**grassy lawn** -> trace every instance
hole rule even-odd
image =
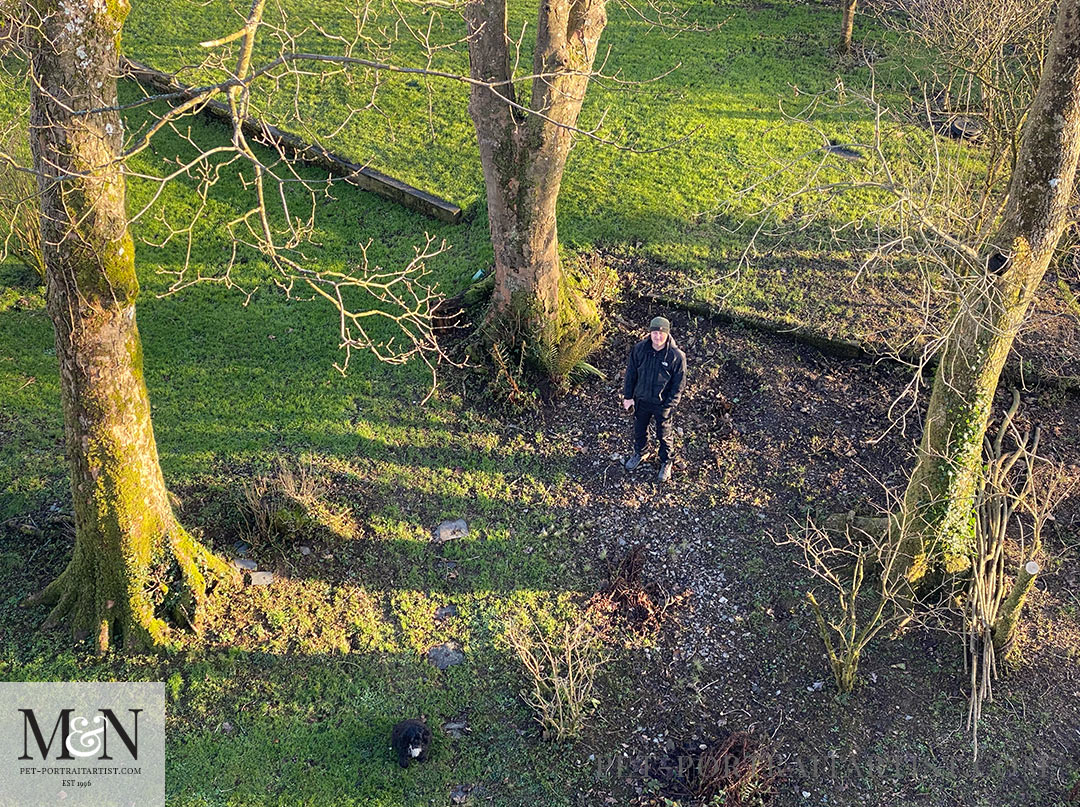
[[[200,202],[193,182],[169,185],[158,207],[139,223],[140,324],[157,439],[168,484],[183,500],[181,519],[230,556],[238,539],[250,541],[252,556],[279,575],[273,588],[218,597],[206,636],[175,656],[95,659],[71,648],[70,635],[37,633],[42,614],[16,605],[57,571],[71,550],[64,514],[70,515],[53,339],[40,284],[32,272],[12,262],[3,265],[0,301],[0,451],[3,578],[20,583],[5,593],[0,674],[5,680],[166,680],[170,691],[168,788],[170,804],[401,804],[448,798],[451,786],[495,778],[504,803],[570,804],[575,773],[533,737],[531,713],[518,698],[519,672],[500,643],[506,615],[525,610],[564,618],[580,610],[581,578],[569,563],[568,547],[523,551],[531,536],[554,519],[550,489],[564,478],[568,456],[533,433],[523,435],[480,413],[463,414],[461,397],[448,388],[425,408],[416,406],[430,381],[420,365],[390,368],[358,353],[347,377],[337,373],[337,315],[321,302],[291,300],[273,284],[273,271],[253,254],[237,264],[235,280],[254,295],[203,284],[161,298],[186,255],[184,238],[152,248]],[[337,268],[359,259],[358,244],[377,234],[368,256],[374,265],[406,261],[423,231],[457,238],[457,248],[429,265],[442,289],[462,289],[478,262],[468,238],[484,221],[447,228],[347,186],[320,204],[315,259]],[[256,477],[274,475],[281,460],[320,479],[320,496],[328,508],[265,541],[253,536],[243,488]],[[437,733],[437,764],[415,768],[403,779],[387,750],[390,725],[404,715],[427,717],[433,727],[471,708],[470,729],[486,738],[483,743],[454,743]],[[195,234],[190,270],[214,272],[229,255],[222,223],[244,211],[245,194],[235,176],[219,183]],[[131,170],[160,176],[170,160],[190,153],[190,144],[166,135]],[[423,656],[437,633],[458,639],[470,664],[439,672]],[[470,521],[469,539],[433,554],[428,538],[435,523],[464,514]],[[218,142],[222,128],[194,119],[187,133],[198,142]],[[138,209],[156,187],[136,178],[129,186],[131,209]],[[432,612],[453,604],[457,614],[436,625]],[[41,525],[31,546],[18,526]],[[298,543],[317,547],[308,564]],[[125,84],[121,96],[132,100],[136,88]]]
[[[626,761],[662,756],[667,741],[693,744],[734,728],[767,738],[781,769],[778,804],[1061,805],[1077,777],[1075,725],[1080,725],[1076,502],[1056,521],[1045,587],[1036,592],[1019,659],[986,714],[983,775],[971,774],[959,652],[952,639],[916,630],[872,646],[854,696],[835,699],[812,620],[799,604],[808,581],[775,541],[806,512],[881,502],[874,477],[896,484],[909,461],[916,420],[878,440],[906,377],[890,368],[843,360],[737,328],[674,314],[694,374],[683,413],[676,484],[665,490],[618,467],[628,436],[616,389],[626,351],[651,312],[626,301],[613,308],[611,341],[596,361],[606,372],[545,412],[511,415],[489,406],[472,371],[445,371],[437,396],[420,408],[428,379],[420,366],[388,367],[358,353],[347,376],[339,375],[336,314],[321,302],[287,299],[264,260],[247,253],[234,272],[251,297],[209,283],[161,297],[186,255],[184,238],[154,248],[201,203],[194,183],[179,180],[137,225],[140,327],[161,463],[182,521],[228,557],[242,550],[276,577],[271,586],[230,589],[212,601],[205,632],[171,654],[94,658],[62,631],[40,631],[45,611],[17,606],[61,570],[72,546],[53,335],[36,275],[10,262],[0,267],[0,671],[4,680],[161,680],[169,691],[167,787],[170,805],[442,805],[471,785],[473,803],[499,805],[660,805],[657,780]],[[609,71],[640,80],[682,65],[663,81],[632,88],[601,82],[590,88],[583,126],[610,107],[603,132],[645,148],[693,133],[693,137],[656,155],[633,154],[580,139],[571,155],[560,203],[560,231],[568,250],[616,253],[625,291],[654,288],[708,302],[744,236],[724,229],[738,220],[701,217],[769,167],[768,155],[820,145],[779,119],[776,99],[828,87],[839,68],[828,54],[840,13],[825,4],[718,4],[694,6],[699,23],[726,22],[719,31],[670,36],[611,8]],[[424,83],[391,77],[378,96],[383,115],[365,112],[327,144],[467,208],[464,224],[444,226],[344,186],[321,202],[311,259],[333,268],[351,265],[368,239],[373,264],[401,265],[427,230],[453,247],[429,263],[433,278],[451,294],[491,261],[480,174],[461,85],[432,84],[433,139]],[[555,624],[573,620],[635,542],[646,547],[646,579],[693,595],[658,635],[620,634],[596,690],[601,706],[577,743],[547,744],[520,694],[526,681],[504,635],[509,619],[528,612]],[[820,253],[807,245],[754,267],[722,305],[861,338],[903,312],[873,281],[856,301],[836,278],[851,278],[848,256]],[[124,39],[129,54],[164,70],[193,63],[198,41],[235,30],[240,5],[136,3]],[[216,184],[193,240],[191,271],[219,272],[231,249],[221,227],[248,207],[245,189],[234,174]],[[1080,460],[1077,400],[1058,391],[1030,391],[1024,401],[1054,457]],[[326,137],[344,118],[346,89],[338,78],[301,96],[298,122],[280,97],[261,101],[285,126],[312,138]],[[279,475],[281,464],[312,481],[307,502],[259,533],[244,491],[258,478]],[[386,750],[394,721],[422,714],[435,733],[433,760],[403,773]],[[131,164],[135,172],[162,176],[191,146],[169,133]],[[425,657],[430,647],[451,640],[461,645],[466,662],[439,672]],[[438,546],[429,537],[440,520],[467,518],[469,536]],[[320,4],[316,19],[333,32],[352,24],[343,3]],[[183,126],[198,143],[220,143],[224,129],[196,118]],[[863,121],[829,123],[838,140],[857,139]],[[11,88],[0,96],[7,117],[20,114],[23,95]],[[291,1],[283,5],[298,30],[315,11]],[[131,209],[150,197],[152,182],[130,181]],[[463,719],[470,730],[458,738],[441,726]],[[441,57],[440,66],[464,71],[461,55]],[[136,111],[126,121],[134,133],[146,120]],[[140,89],[125,83],[122,100],[137,99]],[[730,406],[731,426],[718,415],[721,400]],[[449,15],[441,37],[459,35]]]
[[[784,3],[757,7],[723,2],[678,6],[701,30],[673,34],[613,5],[600,47],[606,56],[604,71],[620,80],[591,82],[579,125],[589,131],[603,119],[600,135],[630,148],[616,148],[579,136],[567,167],[559,202],[560,238],[569,251],[598,248],[661,262],[666,289],[694,299],[721,302],[727,308],[832,325],[868,337],[878,325],[853,320],[836,288],[832,256],[811,249],[747,274],[736,284],[721,282],[744,247],[747,232],[732,232],[759,209],[767,193],[795,187],[799,178],[785,175],[732,205],[733,194],[775,169],[780,161],[822,146],[819,136],[784,119],[778,104],[797,108],[808,94],[827,90],[837,81],[865,82],[868,70],[839,63],[831,53],[839,12],[828,5]],[[350,114],[350,107],[367,101],[371,80],[357,73],[351,86],[342,75],[301,78],[299,102],[284,87],[260,94],[256,105],[263,117],[457,203],[472,215],[483,218],[486,204],[472,125],[466,112],[467,86],[452,81],[386,74],[375,98],[378,107]],[[188,84],[223,80],[223,71],[189,69],[204,56],[196,43],[237,28],[239,6],[217,0],[197,5],[198,13],[178,14],[176,5],[151,2],[136,4],[125,33],[127,53],[164,70],[178,70]],[[296,48],[335,53],[333,45],[311,31],[309,19],[333,35],[348,36],[355,26],[347,3],[308,4],[287,2],[267,13],[268,22],[299,33]],[[868,113],[849,111],[821,121],[824,133],[842,142],[865,142],[869,134]],[[457,41],[465,32],[459,15],[447,10],[436,14],[433,39],[441,43]],[[402,66],[424,66],[424,56],[410,37],[402,35],[385,58]],[[526,49],[535,31],[534,5],[512,1],[509,30],[524,31]],[[434,68],[467,75],[467,55],[460,49],[436,52]],[[850,221],[865,211],[866,197],[836,202],[835,222]],[[376,2],[369,30],[396,19],[393,10]],[[256,52],[268,60],[277,54],[278,45],[268,30]],[[423,23],[428,10],[405,3],[402,13],[414,26]],[[849,166],[838,159],[822,180],[839,180],[851,175]],[[864,25],[870,46],[889,52],[882,36]],[[885,75],[900,65],[884,59],[877,67]],[[823,303],[793,296],[796,288]]]
[[[498,771],[509,803],[569,803],[567,770],[551,763],[547,747],[529,741],[531,717],[517,698],[516,670],[497,643],[505,614],[527,607],[557,616],[578,608],[567,599],[579,582],[561,551],[522,553],[524,542],[552,517],[541,510],[567,464],[560,453],[478,414],[463,418],[460,398],[449,390],[422,410],[414,404],[425,392],[426,377],[417,367],[381,368],[363,354],[345,378],[331,367],[338,360],[335,315],[317,302],[291,302],[272,285],[266,267],[251,261],[236,280],[259,289],[245,308],[243,294],[203,285],[159,300],[168,280],[156,272],[184,259],[182,246],[141,251],[139,315],[158,445],[169,486],[183,498],[182,519],[224,552],[245,538],[262,567],[276,569],[280,580],[270,589],[219,597],[207,637],[177,656],[95,659],[70,650],[70,635],[36,633],[42,613],[17,609],[18,602],[57,570],[70,550],[70,536],[49,517],[69,510],[52,329],[33,273],[10,264],[4,267],[0,338],[2,361],[3,577],[21,582],[5,593],[0,676],[8,680],[121,679],[167,680],[171,694],[168,786],[171,804],[403,804],[447,796],[450,780],[478,781]],[[242,485],[275,471],[279,458],[327,481],[323,495],[340,518],[321,525],[315,518],[267,543],[250,536]],[[416,217],[345,188],[320,219],[325,250],[343,262],[361,236],[356,222],[377,216],[384,231],[398,226],[402,238],[379,242],[374,260],[392,261],[410,253]],[[470,727],[490,740],[468,745],[437,739],[439,764],[416,769],[403,779],[386,749],[390,725],[403,715],[426,715],[433,725],[481,703]],[[438,672],[422,657],[437,630],[431,611],[451,603],[459,610],[445,626],[469,654],[469,666]],[[470,539],[433,556],[426,536],[441,519],[465,513],[471,525]],[[210,266],[226,244],[210,235],[223,218],[241,210],[218,201],[195,259]],[[177,184],[168,190],[164,210],[180,214],[192,201],[193,189]],[[44,528],[31,545],[15,527],[28,521]],[[447,285],[455,283],[455,263],[432,264]],[[316,545],[318,553],[305,568],[298,542]],[[468,561],[470,569],[452,586],[447,571]]]
[[[914,334],[922,321],[921,282],[910,267],[856,271],[859,256],[835,251],[824,229],[856,221],[875,205],[867,191],[834,196],[819,229],[773,245],[767,238],[752,265],[734,271],[766,200],[794,191],[806,180],[817,157],[736,197],[793,158],[824,146],[823,137],[842,143],[871,143],[871,113],[854,103],[815,115],[816,132],[789,119],[815,95],[842,85],[854,90],[866,87],[871,73],[862,60],[842,61],[833,52],[840,12],[831,2],[746,4],[722,0],[710,3],[680,2],[674,8],[699,30],[674,31],[653,25],[623,7],[612,6],[601,44],[605,72],[619,81],[596,79],[589,85],[580,125],[622,145],[621,149],[579,136],[569,159],[559,201],[559,236],[568,252],[600,250],[646,263],[647,269],[632,279],[636,289],[861,342],[881,351]],[[354,70],[347,79],[333,67],[304,66],[313,73],[258,92],[254,105],[262,117],[459,204],[470,215],[483,220],[486,202],[464,84],[385,72],[371,109],[371,76]],[[236,30],[248,4],[190,0],[192,13],[178,13],[176,3],[136,3],[125,33],[126,52],[163,70],[177,70],[187,83],[222,81],[224,70],[193,69],[206,55],[196,43]],[[1066,300],[1080,291],[1074,267],[1063,267],[1060,276],[1052,271],[1019,356],[1050,375],[1080,376],[1080,312]],[[355,54],[410,67],[425,67],[426,58],[418,44],[396,24],[399,16],[443,46],[465,35],[460,13],[428,4],[366,4],[371,45]],[[268,26],[255,53],[268,61],[279,53],[278,28],[297,37],[292,49],[337,54],[341,49],[313,30],[316,24],[331,36],[350,38],[357,27],[349,3],[335,0],[317,6],[288,0],[265,12]],[[912,57],[860,15],[855,36],[874,65],[879,91],[894,92],[897,108],[906,108]],[[535,33],[535,4],[511,1],[508,28],[516,38],[523,30],[525,54]],[[491,257],[482,228],[449,238],[455,249],[466,248],[480,269]],[[817,177],[821,183],[858,179],[864,166],[833,157]],[[461,45],[435,51],[431,67],[467,75],[467,56]],[[380,30],[399,30],[396,40]],[[780,217],[798,212],[785,206]]]
[[[792,96],[792,82],[807,92],[827,87],[838,69],[828,50],[836,29],[835,10],[812,4],[749,9],[736,4],[692,6],[688,13],[704,27],[724,23],[717,31],[682,33],[675,39],[614,8],[604,38],[613,51],[606,72],[643,80],[680,66],[660,82],[634,87],[598,82],[590,88],[581,126],[588,128],[606,111],[606,135],[647,149],[694,132],[691,138],[657,154],[636,154],[579,139],[569,162],[560,199],[560,234],[568,250],[605,249],[662,260],[662,267],[628,278],[631,290],[717,273],[746,236],[694,220],[697,214],[711,210],[770,164],[765,148],[795,152],[819,145],[779,119],[777,99]],[[342,430],[331,423],[342,412],[326,370],[335,361],[333,313],[318,304],[303,307],[305,323],[285,332],[278,324],[288,303],[273,287],[264,261],[250,254],[233,275],[244,288],[261,287],[252,304],[237,312],[237,296],[217,287],[192,289],[159,301],[174,273],[185,262],[185,238],[177,237],[160,249],[171,228],[187,226],[200,202],[194,183],[174,183],[135,227],[144,292],[141,310],[145,339],[169,345],[168,353],[147,349],[147,377],[152,386],[159,439],[168,444],[170,421],[184,430],[185,448],[171,453],[177,472],[206,471],[214,455],[261,450],[264,458],[278,451],[264,442],[268,409],[299,406],[289,424],[274,424],[275,443],[303,437],[325,444]],[[330,146],[420,187],[442,194],[467,209],[466,223],[451,228],[335,184],[334,200],[319,205],[314,242],[304,250],[326,268],[338,269],[359,260],[359,245],[371,239],[370,260],[377,265],[402,265],[426,232],[448,241],[449,251],[431,261],[432,276],[446,294],[458,291],[491,260],[482,182],[463,85],[431,81],[434,139],[427,124],[427,92],[414,79],[389,75],[378,97],[381,110],[361,113],[345,126],[348,86],[337,76],[304,83],[296,105],[278,92],[257,97],[257,110],[314,140],[336,131]],[[803,257],[749,272],[728,305],[791,322],[840,323],[861,333],[852,305],[836,299],[836,270],[851,274],[844,260],[821,262]],[[136,3],[125,29],[125,52],[163,70],[199,62],[199,42],[233,30],[247,6],[181,1],[182,6]],[[51,335],[38,292],[17,290],[19,269],[5,268],[11,285],[4,306],[38,313],[32,327],[6,318],[4,340],[35,340],[40,352],[1,382],[5,397],[19,390],[6,417],[41,419],[51,365]],[[212,191],[193,233],[189,273],[219,274],[230,249],[221,227],[251,203],[235,173],[227,173]],[[14,428],[0,455],[17,489],[42,491],[62,473],[58,461],[37,461],[55,447],[56,433]],[[171,162],[194,154],[189,144],[165,131],[131,166],[132,172],[163,176]],[[353,22],[346,3],[321,4],[316,20],[331,33],[344,33]],[[312,15],[309,5],[268,9],[267,20],[300,32]],[[200,427],[207,406],[243,394],[244,402],[229,407],[228,426]],[[180,130],[204,145],[219,142],[223,128],[186,118]],[[26,89],[9,81],[1,96],[7,120],[23,114]],[[157,186],[135,178],[129,188],[130,209],[139,210]],[[468,67],[463,53],[443,54],[437,66],[462,73]],[[462,22],[451,14],[442,16],[442,40],[454,40]],[[421,54],[403,37],[394,58],[411,65]],[[360,364],[345,385],[366,386],[371,365]],[[131,134],[146,126],[147,115],[134,109],[125,121]],[[261,356],[283,371],[253,379]],[[123,103],[138,99],[141,89],[129,82],[120,88]],[[222,74],[185,72],[184,81],[220,80]],[[228,324],[200,322],[204,308],[229,319]],[[532,6],[513,4],[513,19],[524,21]],[[836,136],[846,140],[854,123],[837,122]],[[717,291],[706,283],[691,293],[708,299]],[[263,56],[277,53],[270,35],[260,45]],[[206,390],[201,404],[189,401],[190,389]],[[298,387],[312,390],[302,403],[293,400]],[[382,23],[393,16],[391,10],[377,5]],[[171,366],[172,356],[183,357],[184,368]],[[876,309],[895,313],[900,307],[881,304]],[[414,367],[405,376],[420,379]]]

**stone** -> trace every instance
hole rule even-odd
[[[468,535],[468,526],[464,519],[442,521],[436,529],[434,538],[437,543],[443,543],[452,540],[464,537]]]
[[[252,572],[257,569],[257,564],[254,560],[245,558],[232,559],[231,565],[238,570]]]
[[[251,547],[248,543],[242,540],[237,540],[234,544],[234,548],[237,554],[241,556],[246,556],[249,552]]]
[[[312,551],[311,547],[306,545],[300,545],[298,548],[300,554],[304,556],[310,555]]]
[[[474,785],[458,785],[452,791],[450,797],[451,804],[456,805],[466,805],[472,803],[472,793],[474,789]]]
[[[454,604],[449,604],[436,608],[434,615],[434,619],[441,620],[456,616],[458,612],[458,607]]]
[[[270,585],[273,581],[273,573],[268,571],[256,571],[250,573],[250,584],[253,586],[263,586]]]
[[[463,712],[457,716],[447,721],[443,725],[443,729],[451,738],[461,738],[470,732],[466,713]]]
[[[948,121],[948,123],[940,128],[941,133],[953,139],[977,142],[983,137],[984,125],[977,119],[964,116],[959,116]]]
[[[428,650],[427,656],[428,660],[439,670],[444,670],[448,668],[462,663],[465,659],[465,654],[458,643],[454,641],[449,641],[439,645],[437,645]]]

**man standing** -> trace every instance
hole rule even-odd
[[[630,354],[627,364],[624,386],[624,409],[628,410],[634,407],[634,454],[625,464],[626,469],[632,471],[640,465],[647,440],[649,422],[654,418],[661,466],[657,477],[660,482],[669,481],[672,470],[672,447],[671,412],[679,402],[685,381],[685,354],[675,344],[670,334],[670,321],[663,317],[656,317],[651,321],[649,336],[636,344]]]

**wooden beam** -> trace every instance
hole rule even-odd
[[[462,211],[460,207],[439,197],[371,168],[355,163],[340,155],[313,144],[304,143],[298,136],[249,116],[242,123],[244,131],[262,144],[287,149],[300,159],[323,168],[364,190],[372,192],[431,218],[452,224],[460,223]],[[175,77],[123,56],[120,64],[124,74],[159,92],[172,93],[185,93],[192,89],[178,82]],[[210,100],[199,109],[215,117],[228,121],[230,117],[229,106],[223,102]]]

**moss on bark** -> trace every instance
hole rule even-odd
[[[533,68],[535,76],[529,101],[532,113],[521,114],[485,86],[473,84],[468,108],[475,125],[487,193],[489,221],[495,258],[494,308],[500,312],[508,311],[516,294],[528,294],[544,319],[557,315],[560,271],[556,217],[556,203],[570,143],[570,128],[576,125],[599,38],[606,23],[605,0],[578,2],[554,0],[540,4]],[[470,71],[474,79],[496,84],[501,95],[513,98],[506,24],[506,0],[469,0],[463,8],[469,34]]]
[[[166,647],[174,645],[172,626],[183,625],[198,629],[201,609],[214,582],[235,579],[236,572],[226,563],[196,541],[177,523],[168,535],[128,535],[122,543],[140,543],[142,548],[109,552],[95,548],[87,538],[77,540],[74,554],[63,572],[42,591],[30,599],[30,604],[54,605],[45,622],[46,627],[68,621],[76,638],[92,637],[98,651],[103,652],[112,646],[133,650]],[[178,576],[164,579],[160,576],[164,570],[178,570]],[[146,563],[146,549],[151,549],[157,561]]]
[[[31,148],[39,178],[47,308],[54,327],[76,529],[75,551],[66,569],[33,600],[54,605],[47,621],[69,620],[77,632],[93,636],[100,652],[115,644],[125,647],[149,647],[169,643],[169,620],[198,626],[200,608],[213,581],[234,578],[235,572],[185,532],[173,514],[160,469],[151,421],[134,303],[139,290],[125,206],[124,176],[118,159],[124,135],[116,107],[117,45],[129,4],[123,0],[88,6],[37,0],[41,20],[31,35]],[[85,109],[112,109],[86,115]]]
[[[1055,251],[1069,217],[1080,150],[1080,0],[1064,0],[1059,6],[1054,30],[1035,101],[1028,116],[1001,223],[987,253],[983,276],[969,278],[955,327],[949,337],[935,377],[917,463],[905,493],[903,507],[902,561],[896,571],[917,583],[934,564],[951,567],[965,555],[973,524],[975,480],[982,471],[982,444],[1002,367]]]

